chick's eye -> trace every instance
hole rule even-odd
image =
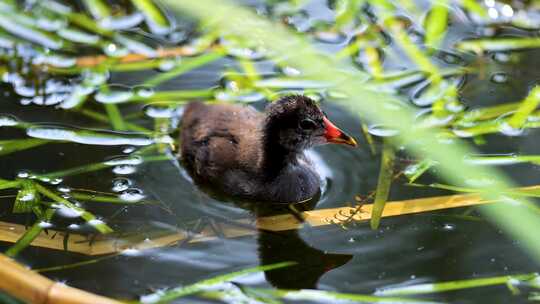
[[[307,130],[314,129],[316,128],[316,124],[313,120],[309,119],[302,119],[304,120],[300,121],[300,127],[303,129]]]

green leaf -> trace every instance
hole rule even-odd
[[[29,139],[24,139],[8,140],[0,141],[0,156],[2,156],[21,151],[33,148],[42,145],[49,143],[50,141],[43,139],[27,138]]]
[[[434,48],[438,48],[444,38],[447,29],[448,21],[448,13],[447,2],[444,0],[439,0],[434,3],[431,10],[428,15],[425,25],[425,43],[427,47]]]
[[[382,214],[389,195],[390,189],[392,183],[394,170],[393,170],[395,155],[394,149],[392,145],[384,140],[380,168],[376,193],[371,216],[370,225],[372,229],[377,229],[379,225]]]
[[[43,223],[46,223],[50,221],[56,210],[50,208],[45,211],[42,216],[40,216],[36,222],[28,229],[26,231],[19,239],[16,243],[9,247],[5,254],[10,257],[15,257],[23,250],[30,245],[35,238],[40,234],[43,229]]]

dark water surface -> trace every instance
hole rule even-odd
[[[217,201],[196,188],[173,156],[171,160],[156,162],[124,163],[97,171],[66,177],[57,184],[53,181],[49,188],[61,191],[66,187],[101,192],[136,196],[142,194],[150,204],[113,204],[75,200],[118,232],[152,240],[159,233],[191,232],[210,231],[218,237],[198,242],[182,242],[169,246],[146,250],[130,250],[91,264],[69,269],[44,272],[49,278],[95,293],[121,299],[133,299],[156,290],[188,284],[217,275],[259,265],[287,261],[297,261],[297,266],[242,277],[234,281],[251,286],[296,289],[310,288],[351,293],[371,294],[386,287],[535,272],[537,265],[521,250],[520,246],[474,210],[462,208],[382,219],[380,228],[374,231],[365,222],[342,226],[304,227],[297,231],[271,232],[257,231],[254,224],[258,214],[229,202]],[[361,123],[356,117],[333,105],[329,94],[323,94],[321,103],[331,120],[358,140],[360,148],[324,145],[309,152],[326,182],[320,200],[311,208],[318,209],[340,207],[353,203],[356,195],[364,196],[376,189],[380,154],[372,155],[361,131]],[[514,60],[501,62],[501,54],[472,55],[437,52],[434,59],[441,67],[454,68],[465,66],[484,71],[471,75],[455,77],[460,83],[459,97],[467,107],[475,108],[522,100],[540,77],[540,52],[535,50],[503,53]],[[133,155],[142,147],[131,144],[112,145],[58,141],[0,157],[0,178],[13,179],[22,173],[42,174]],[[21,98],[9,84],[0,86],[0,115],[9,115],[21,121],[89,130],[104,129],[102,125],[81,115],[52,106],[22,105]],[[156,90],[220,88],[224,84],[222,71],[237,66],[238,60],[230,56],[162,84]],[[527,301],[527,292],[514,296],[505,285],[501,285],[416,297],[455,303],[517,303]],[[478,154],[535,154],[539,149],[538,131],[533,129],[518,137],[499,134],[484,136],[485,144],[478,146]],[[97,257],[29,246],[16,259],[34,269],[70,264]],[[391,188],[391,201],[452,194],[448,191],[407,186],[404,178],[398,178]],[[519,185],[540,184],[539,165],[517,164],[500,167]],[[11,214],[14,191],[0,192],[0,221],[31,225],[35,219],[31,214]],[[454,19],[447,38],[449,46],[462,39],[478,36],[482,29]],[[85,234],[94,230],[82,220],[57,216],[51,221],[53,229]],[[332,13],[325,1],[312,1],[305,7],[306,21],[332,20]],[[144,73],[112,73],[109,83],[131,86],[161,72],[152,70]],[[28,138],[27,130],[0,126],[0,140]],[[412,63],[399,58],[388,58],[384,61],[385,69],[412,69]],[[260,72],[268,77],[279,75],[271,62],[261,60],[256,62]],[[414,97],[424,84],[420,81],[398,88],[405,95]],[[321,49],[332,52],[347,44],[345,39],[336,43],[315,42]],[[533,33],[508,27],[497,34],[527,36]],[[236,227],[253,230],[248,236],[228,237],[228,233]],[[397,167],[402,169],[413,160],[402,151],[399,155]],[[288,212],[283,206],[273,206],[259,212],[264,214]],[[142,114],[137,121],[151,129],[154,119]],[[133,113],[145,113],[143,106],[131,105],[124,110]],[[435,182],[434,171],[420,179],[423,184]],[[212,301],[193,297],[186,303],[204,303]],[[167,118],[177,123],[180,109]],[[11,244],[0,242],[0,251],[5,251]],[[452,55],[455,60],[450,63],[440,59]],[[260,100],[253,103],[260,108],[265,103]],[[376,138],[376,148],[380,152],[380,140]],[[167,150],[168,155],[174,156],[176,152]],[[263,7],[259,2],[249,4]],[[102,109],[96,101],[95,109]]]

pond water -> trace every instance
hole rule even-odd
[[[68,250],[57,250],[36,246],[28,246],[15,257],[18,261],[54,280],[95,293],[119,299],[137,299],[143,295],[255,266],[288,261],[297,262],[295,266],[242,276],[234,280],[240,286],[288,289],[314,289],[368,295],[390,287],[536,272],[538,265],[510,238],[471,207],[384,218],[379,228],[373,231],[367,222],[312,227],[305,225],[298,230],[274,231],[257,230],[255,223],[259,217],[292,212],[284,205],[257,206],[217,200],[195,186],[176,158],[177,125],[182,113],[182,101],[219,99],[248,103],[262,110],[269,97],[292,92],[306,92],[317,98],[332,121],[358,140],[359,149],[327,144],[308,152],[325,181],[319,200],[297,207],[307,209],[335,208],[356,204],[355,196],[365,197],[375,190],[379,173],[382,129],[372,126],[375,143],[370,147],[357,116],[333,104],[340,93],[301,78],[294,83],[294,67],[277,68],[274,62],[250,49],[232,46],[228,55],[163,82],[152,88],[139,84],[171,70],[167,68],[140,71],[92,70],[92,76],[78,74],[53,77],[38,89],[23,77],[34,76],[6,72],[0,92],[0,179],[35,182],[95,215],[96,219],[84,221],[76,210],[57,207],[56,215],[41,222],[51,241]],[[455,42],[478,37],[533,37],[538,30],[525,30],[500,19],[484,24],[452,5],[450,26],[443,44],[430,58],[440,69],[448,70],[447,82],[457,85],[459,99],[468,110],[521,101],[540,78],[540,51],[533,49],[476,54],[455,50]],[[252,7],[276,20],[284,20],[317,39],[312,43],[325,52],[337,52],[351,43],[359,28],[338,35],[324,30],[323,25],[334,22],[334,1],[308,1],[297,10],[283,2],[243,1],[242,5]],[[517,136],[496,132],[467,140],[476,145],[478,156],[536,155],[539,148],[537,130],[530,128]],[[520,286],[521,293],[515,294],[503,284],[492,286],[413,296],[417,299],[457,303],[525,303],[530,295],[528,287]],[[388,85],[418,108],[419,115],[432,106],[425,90],[430,83],[420,74],[408,79],[402,76]],[[178,20],[176,35],[146,35],[146,44],[170,47],[178,43],[192,43],[197,35],[193,20],[169,11],[169,18]],[[0,190],[0,222],[31,227],[37,220],[34,212],[12,213],[16,192],[15,188]],[[393,181],[389,201],[454,194],[448,190],[408,185],[406,177],[400,176]],[[519,163],[497,165],[520,186],[540,185],[540,173],[537,163]],[[392,43],[384,49],[382,65],[385,71],[403,72],[417,69],[401,48]],[[128,131],[120,132],[90,113],[105,116],[115,111],[107,105],[118,105],[126,121],[156,133]],[[91,80],[109,84],[107,91],[81,93],[89,98],[78,107],[67,109],[63,107],[76,88],[85,91],[81,83]],[[257,90],[237,90],[248,74],[242,69],[251,64],[267,82]],[[6,153],[10,140],[45,140],[28,148]],[[355,53],[348,58],[351,68],[370,71],[364,55]],[[398,173],[416,160],[405,152],[399,151],[395,166]],[[200,97],[153,98],[164,91],[199,93]],[[426,185],[438,182],[435,167],[416,182]],[[221,302],[195,295],[184,299],[188,304]],[[95,228],[104,223],[113,229],[112,237],[101,237]],[[50,105],[38,98],[47,85],[51,86]],[[421,39],[419,29],[413,24],[408,32],[413,39]],[[169,61],[173,68],[189,62],[189,57]],[[422,2],[417,7],[423,17],[430,5]],[[0,242],[0,251],[5,252],[12,246],[12,242]],[[44,206],[54,205],[53,198],[42,195]],[[145,27],[127,34],[144,35]],[[398,16],[415,18],[406,11],[399,11]],[[123,102],[137,95],[141,101]],[[46,269],[63,265],[73,265],[64,269]],[[70,232],[56,237],[52,231]],[[23,64],[12,60],[9,67]],[[142,250],[141,243],[154,248]],[[69,251],[81,244],[82,250]],[[73,266],[85,260],[92,263]],[[114,246],[124,248],[118,254]],[[504,3],[497,3],[502,12]]]

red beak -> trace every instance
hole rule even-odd
[[[326,139],[329,143],[346,144],[355,147],[357,146],[357,143],[354,138],[353,138],[334,125],[334,124],[325,117],[323,117],[323,121],[325,126],[326,131],[324,135]]]

